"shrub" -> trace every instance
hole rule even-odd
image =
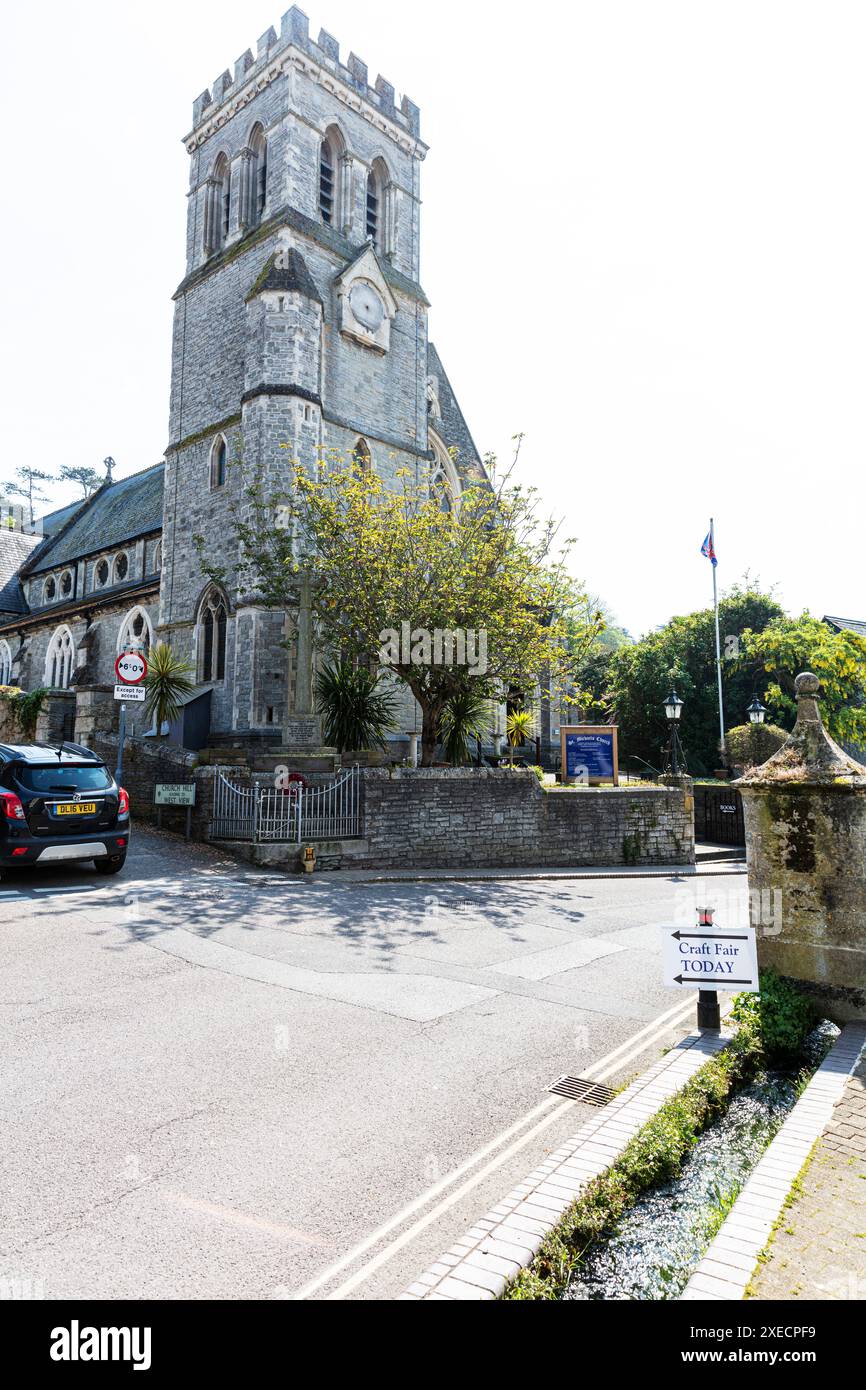
[[[729,765],[736,767],[759,766],[768,760],[787,740],[789,736],[785,730],[772,724],[737,726],[727,732],[726,746]]]
[[[15,686],[0,686],[0,698],[10,711],[15,724],[24,739],[30,741],[35,737],[36,725],[48,692],[47,688],[39,688],[31,692],[26,692]]]
[[[318,675],[316,686],[317,701],[323,717],[323,731],[326,744],[336,747],[341,753],[350,753],[373,748],[386,749],[388,732],[395,728],[398,710],[394,695],[381,679],[379,673],[364,666],[357,666],[351,661],[342,660],[325,665]]]
[[[812,1002],[789,982],[770,970],[760,972],[760,994],[743,994],[736,996],[730,1016],[742,1027],[750,1029],[757,1038],[768,1063],[788,1063],[800,1054],[804,1041],[817,1020]]]

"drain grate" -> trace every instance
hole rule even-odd
[[[614,1098],[615,1092],[611,1088],[587,1079],[564,1075],[548,1088],[549,1092],[573,1100],[599,1107],[605,1106]]]

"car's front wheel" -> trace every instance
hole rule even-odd
[[[99,858],[94,860],[94,864],[97,871],[102,874],[107,875],[118,873],[123,868],[126,858],[126,852],[105,858]]]

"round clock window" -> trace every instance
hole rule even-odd
[[[352,288],[349,295],[349,300],[353,315],[358,322],[370,332],[375,333],[381,325],[385,315],[384,305],[379,295],[372,285],[359,281]]]

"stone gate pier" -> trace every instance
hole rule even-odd
[[[824,1013],[838,1022],[866,1018],[866,770],[837,746],[824,730],[817,703],[820,680],[808,671],[796,677],[798,716],[794,730],[785,745],[765,763],[734,783],[743,795],[752,922],[757,929],[760,966],[772,968],[814,996]],[[771,914],[763,910],[769,901],[776,906]]]

